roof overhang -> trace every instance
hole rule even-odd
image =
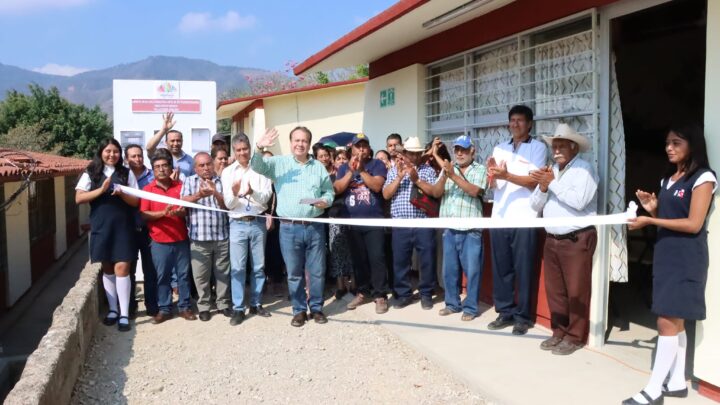
[[[361,64],[368,64],[386,55],[505,6],[516,0],[401,0],[392,6],[296,66],[293,72],[297,75],[310,72],[324,71]]]
[[[367,82],[368,78],[365,77],[357,79],[315,85],[291,89],[251,96],[226,100],[219,102],[216,113],[216,120],[228,119],[243,111],[256,101],[293,94],[319,91],[330,88],[334,88],[346,86],[358,85]]]

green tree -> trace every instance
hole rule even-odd
[[[27,95],[13,90],[8,92],[5,100],[0,103],[0,134],[2,134],[3,144],[23,145],[33,138],[27,136],[34,131],[38,134],[46,134],[38,137],[35,145],[28,145],[24,149],[41,150],[49,152],[55,151],[64,156],[91,157],[102,139],[112,135],[112,125],[106,113],[102,112],[98,106],[91,108],[74,104],[61,97],[57,88],[53,87],[47,90],[35,84],[31,84]]]

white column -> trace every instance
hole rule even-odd
[[[59,258],[67,249],[66,230],[65,196],[65,177],[61,176],[54,178],[55,200],[55,215],[56,221],[55,244],[55,250],[54,255],[55,259]]]
[[[8,258],[8,269],[7,280],[8,284],[7,299],[7,307],[11,306],[31,287],[31,267],[28,204],[28,193],[24,190],[5,212],[6,218],[6,234]],[[6,198],[18,190],[21,183],[17,182],[5,183],[5,192]]]
[[[710,260],[706,290],[707,320],[698,323],[695,343],[694,370],[695,375],[700,379],[716,386],[720,386],[720,252],[720,198],[717,193],[714,198],[714,209],[710,216],[708,224],[708,243],[710,255]],[[705,136],[710,164],[716,171],[720,168],[720,117],[717,113],[717,108],[720,104],[720,2],[713,0],[707,2],[706,71],[705,84],[705,109],[704,116]]]

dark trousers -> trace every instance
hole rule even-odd
[[[575,344],[586,344],[589,328],[589,310],[591,294],[592,274],[592,262],[597,240],[597,233],[594,229],[578,233],[576,242],[570,239],[557,240],[549,236],[545,241],[544,252],[544,274],[545,286],[549,308],[551,313],[551,325],[553,332],[553,336],[570,341]]]
[[[284,264],[280,248],[279,233],[280,224],[277,219],[273,219],[274,226],[272,230],[268,231],[266,235],[265,256],[265,274],[272,283],[282,282],[285,277],[283,270]]]
[[[418,287],[421,296],[431,296],[437,284],[436,263],[436,251],[435,230],[422,228],[393,228],[392,237],[394,272],[394,289],[398,298],[406,298],[411,296],[412,292],[410,277],[410,272],[412,261],[413,249],[417,250],[420,263],[420,279]]]
[[[536,263],[537,247],[537,230],[533,228],[518,228],[514,229],[490,229],[493,278],[493,298],[496,311],[501,316],[506,319],[514,318],[516,322],[523,322],[530,323],[534,317],[531,313],[531,293],[532,277]],[[515,300],[515,286],[517,280],[517,304]]]
[[[158,313],[157,296],[157,273],[152,258],[150,243],[150,239],[147,227],[143,227],[135,231],[135,239],[139,249],[142,264],[142,268],[144,283],[144,298],[147,315],[154,315]],[[136,286],[135,269],[138,261],[133,261],[130,268],[131,279],[132,283],[131,298],[131,306],[137,309],[137,301],[135,297]]]
[[[388,290],[387,279],[388,279],[384,248],[384,229],[379,227],[366,227],[359,226],[348,228],[349,244],[355,277],[358,291],[366,296],[371,296],[377,298],[381,297],[386,298]]]

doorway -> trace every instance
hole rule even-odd
[[[703,123],[704,104],[706,39],[706,16],[707,4],[705,0],[676,0],[611,20],[610,31],[612,53],[615,57],[615,68],[625,131],[626,171],[625,187],[626,203],[635,199],[636,189],[658,192],[660,179],[667,166],[664,143],[668,128],[675,123]],[[650,310],[652,302],[652,261],[656,230],[653,226],[637,231],[628,231],[628,283],[610,283],[610,312],[609,327],[615,326],[625,331],[634,324],[655,330],[655,317]]]

